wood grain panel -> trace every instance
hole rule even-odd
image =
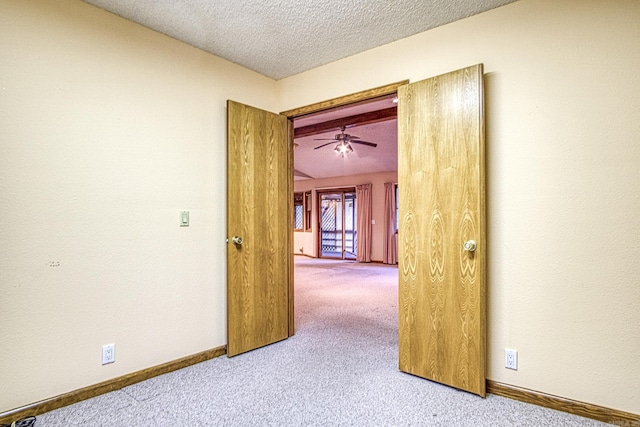
[[[398,122],[399,158],[398,172],[400,228],[399,232],[400,310],[399,337],[400,349],[399,360],[400,370],[485,396],[485,338],[486,309],[485,296],[486,254],[482,66],[478,65],[399,88]],[[479,243],[476,252],[463,251],[464,241],[472,239]]]
[[[340,131],[343,126],[350,126],[372,124],[397,118],[397,107],[394,106],[389,108],[345,117],[302,127],[296,128],[294,134],[294,139],[315,135],[330,131]]]
[[[584,417],[590,418],[618,426],[631,427],[640,427],[640,415],[600,406],[551,395],[506,384],[490,380],[487,380],[487,392],[497,395],[565,412]]]
[[[0,424],[10,424],[15,421],[30,416],[35,416],[70,405],[141,382],[157,376],[171,372],[221,356],[227,352],[224,346],[216,348],[135,372],[54,397],[29,405],[5,412],[0,414]]]
[[[233,356],[289,337],[290,321],[289,317],[291,268],[291,257],[290,210],[291,174],[290,125],[286,117],[230,101],[228,105],[228,150],[227,229],[229,240],[227,258],[228,355]],[[242,246],[231,243],[232,236],[240,236],[244,240]]]
[[[289,306],[288,311],[289,322],[288,337],[295,335],[295,325],[294,272],[294,256],[293,245],[294,235],[292,226],[286,226],[287,234],[289,245],[287,249],[288,254],[289,272],[289,279],[288,302]],[[294,178],[293,169],[294,171],[294,147],[293,143],[294,127],[293,120],[288,120],[288,133],[287,137],[288,157],[288,182],[289,190],[287,196],[289,201],[293,200]],[[287,218],[293,219],[293,203],[289,202],[287,205]]]
[[[315,113],[334,108],[365,101],[370,101],[377,97],[381,97],[396,93],[399,87],[407,84],[408,80],[403,81],[363,91],[340,97],[335,98],[317,103],[282,112],[280,114],[290,118],[296,118],[308,114]]]

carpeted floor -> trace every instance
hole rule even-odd
[[[602,423],[492,395],[485,399],[399,372],[397,368],[397,267],[295,257],[296,335],[288,340],[232,358],[221,357],[64,408],[38,416],[37,427],[108,426],[390,426],[598,426]]]

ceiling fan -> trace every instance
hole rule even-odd
[[[351,135],[345,133],[346,126],[341,126],[341,134],[336,134],[333,139],[329,138],[317,138],[314,140],[328,140],[333,141],[321,145],[314,148],[314,149],[318,149],[324,147],[333,143],[338,142],[334,149],[338,153],[343,157],[347,154],[353,151],[351,144],[359,144],[366,145],[372,147],[377,147],[376,143],[360,140],[359,137]]]

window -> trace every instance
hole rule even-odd
[[[312,226],[312,191],[308,191],[303,193],[294,193],[294,206],[293,219],[294,231],[302,231],[311,232]]]
[[[311,191],[309,191],[304,193],[304,225],[305,231],[311,232],[311,222],[312,204]]]
[[[399,222],[398,197],[399,193],[398,189],[398,185],[396,183],[395,188],[395,209],[396,229],[396,233],[398,232],[399,226]]]
[[[302,231],[304,226],[304,204],[303,193],[294,193],[294,213],[293,217],[294,223],[294,231]]]

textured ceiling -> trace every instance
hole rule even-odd
[[[369,49],[512,2],[517,0],[270,0],[84,0],[89,3],[270,77],[278,80]]]
[[[277,80],[305,71],[372,48],[516,1],[510,0],[238,0],[83,0],[89,3]],[[379,145],[375,148],[354,144],[354,152],[342,157],[333,150],[334,143],[316,150],[313,148],[327,141],[318,141],[317,138],[333,138],[338,129],[297,139],[294,157],[295,179],[322,178],[397,170],[397,120],[393,120],[351,127],[346,132]],[[294,120],[295,128],[388,107],[388,99],[371,103],[329,111]]]

